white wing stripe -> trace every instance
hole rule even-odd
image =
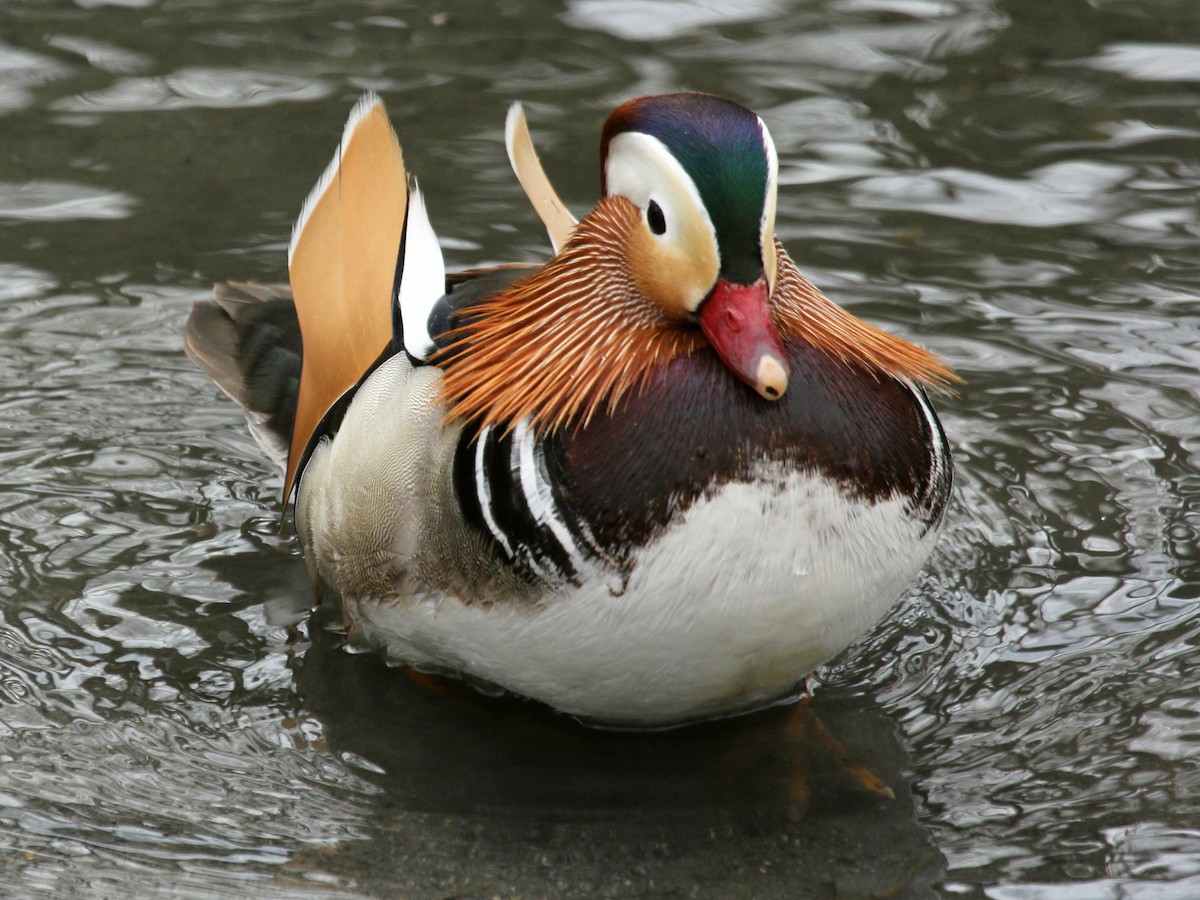
[[[485,426],[481,431],[476,441],[474,466],[475,486],[481,512],[485,523],[489,530],[504,549],[509,558],[514,557],[513,549],[506,535],[495,520],[491,507],[491,494],[485,469],[484,459],[485,455],[484,450],[491,431],[491,426]]]
[[[409,196],[404,241],[404,261],[396,302],[400,309],[405,350],[415,359],[425,360],[435,346],[427,328],[430,314],[435,304],[445,294],[445,265],[439,242],[430,222],[422,196],[414,178]]]
[[[537,523],[548,528],[568,555],[577,570],[583,565],[585,558],[569,529],[556,510],[550,486],[542,476],[539,460],[540,448],[536,447],[535,434],[528,428],[529,418],[522,418],[515,426],[513,436],[513,450],[519,454],[520,480],[527,507]]]

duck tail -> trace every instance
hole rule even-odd
[[[193,362],[212,378],[216,385],[245,411],[251,433],[269,458],[285,470],[296,409],[302,362],[302,345],[299,323],[291,294],[286,288],[244,283],[220,283],[214,286],[214,300],[196,302],[184,329],[184,349]]]

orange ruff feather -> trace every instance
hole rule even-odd
[[[784,341],[800,341],[826,351],[847,364],[855,364],[869,371],[916,383],[942,393],[953,393],[951,385],[962,380],[933,354],[909,342],[858,319],[828,299],[802,275],[782,246],[777,241],[778,277],[771,301],[772,317]]]
[[[603,199],[580,224],[560,253],[532,276],[471,309],[472,322],[453,331],[454,342],[432,358],[447,370],[442,392],[451,419],[478,420],[481,425],[507,424],[529,415],[536,431],[551,431],[579,418],[585,421],[605,402],[611,410],[619,398],[638,385],[658,367],[705,344],[700,331],[673,322],[639,294],[624,251],[630,230],[641,220],[640,210],[623,197]]]
[[[601,406],[612,410],[624,395],[644,382],[656,368],[707,344],[698,327],[670,319],[639,293],[625,250],[630,231],[641,221],[641,212],[623,197],[604,198],[582,222],[559,254],[535,274],[470,309],[471,321],[451,332],[454,341],[431,360],[445,369],[442,397],[448,408],[447,420],[475,420],[481,425],[511,424],[527,415],[538,432],[552,431],[575,421],[587,421]],[[771,301],[772,317],[784,341],[800,341],[824,350],[849,365],[945,391],[958,378],[931,353],[859,320],[831,302],[801,275],[782,247],[778,245],[779,277]]]

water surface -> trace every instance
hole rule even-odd
[[[1200,221],[1200,7],[1188,0],[806,0],[457,4],[236,0],[7,0],[0,15],[0,689],[0,875],[13,896],[921,896],[1185,898],[1200,894],[1200,552]],[[890,804],[846,782],[829,754],[794,738],[819,726],[791,711],[650,737],[594,733],[523,703],[431,692],[370,656],[347,655],[318,623],[291,627],[310,590],[288,533],[278,533],[280,481],[246,434],[238,413],[183,356],[179,332],[190,307],[217,279],[283,280],[289,228],[359,93],[372,88],[385,97],[452,264],[545,258],[545,238],[508,170],[501,145],[504,109],[522,99],[551,177],[577,213],[597,195],[597,132],[609,108],[634,94],[684,87],[720,92],[755,108],[770,124],[781,158],[780,235],[807,274],[848,309],[944,355],[967,381],[959,396],[939,404],[959,464],[957,494],[940,548],[892,616],[821,673],[812,712],[898,794]]]

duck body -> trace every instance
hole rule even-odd
[[[313,577],[339,590],[351,637],[425,670],[455,672],[529,696],[582,718],[620,725],[664,725],[749,709],[792,695],[804,676],[863,634],[890,606],[923,564],[934,542],[945,489],[931,470],[909,463],[905,493],[881,481],[902,453],[924,460],[923,401],[897,387],[866,408],[838,405],[838,394],[853,396],[854,379],[821,377],[838,369],[818,364],[787,406],[746,397],[709,350],[676,361],[640,394],[613,412],[565,434],[539,440],[527,429],[487,430],[477,438],[461,427],[442,430],[437,371],[394,356],[363,384],[335,437],[315,451],[300,486],[297,523]],[[694,412],[707,403],[725,412],[722,430]],[[849,439],[864,452],[857,461],[828,452]],[[807,361],[800,349],[792,354],[793,374]],[[392,457],[408,465],[379,465]]]
[[[339,597],[349,640],[381,649],[397,662],[512,691],[589,721],[625,727],[658,727],[740,712],[793,696],[810,673],[869,629],[894,603],[932,551],[950,492],[953,472],[946,440],[923,386],[952,376],[921,351],[862,324],[829,303],[800,274],[773,236],[774,148],[762,137],[758,200],[740,220],[753,226],[750,257],[731,278],[727,216],[711,228],[720,261],[678,309],[630,306],[644,288],[615,291],[622,279],[644,285],[647,276],[621,274],[632,241],[621,228],[657,227],[663,185],[650,177],[652,200],[630,201],[628,187],[579,223],[560,230],[558,253],[545,267],[444,275],[439,256],[430,273],[409,276],[424,238],[423,205],[409,195],[391,296],[405,300],[404,278],[432,285],[408,309],[391,308],[391,340],[352,385],[317,402],[323,412],[296,452],[296,423],[305,417],[299,347],[268,371],[267,382],[300,384],[300,401],[276,390],[270,403],[248,396],[266,357],[249,321],[260,299],[287,317],[286,298],[226,287],[224,303],[199,305],[189,326],[189,351],[250,414],[296,480],[296,528],[313,582]],[[651,97],[648,111],[624,112],[640,129],[606,128],[604,147],[668,128]],[[609,324],[570,347],[573,320],[604,317]],[[685,113],[724,114],[703,95],[685,95]],[[682,202],[711,201],[717,172]],[[638,152],[604,169],[609,183],[640,158]],[[621,362],[633,375],[592,376]],[[666,217],[678,222],[681,204],[666,201]],[[715,325],[708,305],[726,302]]]

